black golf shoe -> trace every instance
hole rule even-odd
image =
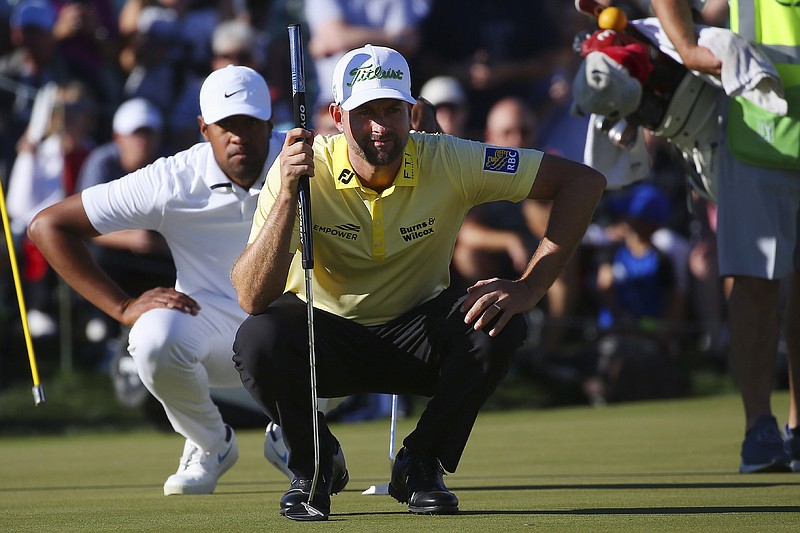
[[[289,488],[281,498],[280,507],[280,513],[294,520],[303,521],[309,521],[326,520],[330,512],[330,495],[340,493],[349,481],[349,475],[341,446],[337,443],[336,451],[331,460],[331,473],[326,473],[322,467],[318,478],[314,496],[310,505],[308,505],[309,495],[313,479],[293,477]]]
[[[438,459],[431,454],[415,453],[403,447],[398,453],[394,461],[389,489],[389,494],[402,503],[408,503],[409,512],[416,514],[454,514],[458,512],[458,498],[445,487],[443,480],[444,471]]]

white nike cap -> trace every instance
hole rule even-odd
[[[363,47],[350,51],[339,60],[333,73],[332,91],[335,103],[345,110],[350,111],[363,104],[373,100],[386,98],[402,100],[412,104],[416,104],[416,99],[411,96],[411,79],[409,67],[404,57],[394,49],[367,44]]]
[[[147,128],[161,132],[163,123],[161,113],[157,107],[144,98],[138,97],[126,101],[120,105],[113,117],[113,132],[118,135],[129,135],[142,128]]]
[[[211,73],[204,81],[200,91],[200,105],[202,118],[206,124],[213,124],[225,118],[236,115],[244,115],[254,117],[265,121],[271,119],[271,101],[268,87],[263,77],[253,69],[243,66],[229,65]]]
[[[450,104],[456,106],[462,106],[468,103],[465,92],[460,83],[455,77],[449,76],[437,76],[428,80],[422,87],[420,91],[420,97],[426,100],[435,106]]]

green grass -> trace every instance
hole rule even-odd
[[[47,375],[41,379],[47,401],[42,405],[35,407],[30,383],[20,381],[0,393],[0,436],[43,434],[73,434],[87,431],[96,432],[114,431],[149,428],[149,424],[141,410],[124,408],[116,401],[110,378],[106,375],[98,373],[62,373],[52,376]]]
[[[480,415],[458,472],[445,478],[450,488],[459,496],[461,513],[455,516],[414,516],[388,496],[362,496],[361,490],[388,479],[388,421],[332,426],[344,446],[352,479],[346,491],[334,497],[330,521],[316,524],[295,523],[277,515],[278,500],[288,484],[261,456],[263,433],[259,430],[238,430],[240,461],[222,478],[213,496],[163,497],[162,482],[175,468],[183,444],[179,437],[137,425],[125,433],[108,430],[25,436],[17,434],[0,438],[0,531],[278,531],[419,532],[559,531],[616,532],[669,531],[679,532],[796,531],[800,507],[800,474],[741,475],[736,473],[742,428],[741,404],[737,395],[729,393],[682,400],[625,404],[601,408],[579,407],[491,412]],[[785,421],[787,394],[781,393],[774,398],[779,419]],[[413,428],[413,420],[401,420],[397,435],[404,435]]]

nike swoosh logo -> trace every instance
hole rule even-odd
[[[228,98],[236,94],[245,90],[243,87],[242,89],[240,89],[231,93],[224,93],[224,97],[227,98]]]
[[[225,453],[226,454],[218,454],[218,463],[222,463],[227,457],[231,451],[232,449],[232,445],[231,443]]]
[[[275,443],[277,440],[273,434],[270,434],[269,438],[271,446],[273,450],[280,460],[285,464],[288,460],[288,449],[282,453],[278,453],[278,449]]]
[[[288,463],[288,450],[282,454],[278,454],[279,457],[283,463]]]

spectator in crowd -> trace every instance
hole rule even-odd
[[[693,282],[694,297],[692,303],[698,323],[697,327],[700,333],[698,347],[702,353],[706,354],[708,362],[714,369],[721,371],[728,368],[727,346],[729,338],[725,314],[725,301],[730,291],[730,277],[722,280],[719,275],[716,235],[717,207],[715,203],[693,195],[693,208],[696,218],[693,228],[693,239],[688,259],[688,264]]]
[[[69,80],[69,74],[53,40],[52,31],[55,20],[55,11],[46,0],[23,0],[14,6],[9,22],[10,30],[10,39],[15,49],[0,59],[0,74],[8,85],[0,89],[0,175],[7,178],[16,156],[17,143],[28,125],[37,90],[51,82],[64,83]]]
[[[2,1],[4,8],[0,22],[4,44],[0,58],[0,149],[0,183],[8,197],[9,176],[17,155],[17,144],[28,126],[38,89],[50,83],[65,82],[69,79],[64,63],[58,58],[52,37],[52,29],[55,19],[55,12],[45,0],[22,0],[12,6]],[[15,340],[13,333],[17,328],[18,312],[16,308],[16,297],[4,238],[0,249],[0,261],[5,263],[0,269],[0,354],[0,374],[1,386],[10,384],[17,373],[14,367],[14,359],[7,354],[15,353],[12,344]]]
[[[559,46],[564,37],[559,34],[561,27],[554,15],[555,5],[564,3],[547,0],[540,2],[488,2],[481,0],[437,0],[432,2],[430,11],[420,25],[422,53],[415,59],[416,67],[422,81],[440,75],[454,76],[461,82],[467,93],[470,111],[466,137],[476,139],[481,138],[489,108],[502,97],[513,96],[521,98],[535,109],[548,98],[551,80],[559,60],[566,53],[575,54]]]
[[[330,116],[328,105],[316,105],[313,117],[313,128],[318,134],[325,135],[332,135],[338,133],[338,131],[335,124]]]
[[[735,0],[732,4],[731,28],[759,46],[773,60],[782,76],[788,102],[788,116],[782,117],[762,111],[740,97],[723,100],[723,119],[720,132],[717,237],[720,275],[733,278],[728,302],[731,360],[744,405],[744,438],[741,450],[740,473],[800,470],[800,328],[800,259],[799,248],[800,208],[798,184],[798,158],[786,155],[796,153],[797,139],[785,137],[784,132],[797,131],[797,86],[785,73],[796,67],[800,40],[800,22],[791,6],[747,0]],[[709,49],[698,44],[694,28],[691,7],[702,7],[703,2],[683,0],[653,0],[653,7],[665,31],[688,69],[720,75],[723,61]],[[783,436],[772,411],[771,400],[781,321],[780,302],[780,281],[785,278],[790,286],[783,331],[788,352],[790,393],[789,418]],[[753,129],[756,122],[772,132],[782,132],[768,139]],[[783,30],[774,32],[777,23]],[[759,116],[759,120],[742,117]]]
[[[72,194],[82,165],[95,143],[93,136],[96,103],[90,90],[82,83],[76,80],[61,86],[53,84],[44,87],[37,96],[31,120],[25,133],[18,143],[18,154],[10,175],[8,193],[8,213],[12,231],[20,251],[17,255],[23,264],[22,275],[25,284],[29,326],[32,336],[37,337],[55,334],[57,330],[55,315],[56,306],[53,300],[56,278],[37,248],[25,235],[30,221],[41,210]]]
[[[107,182],[139,169],[151,163],[162,154],[161,142],[163,127],[163,121],[159,109],[144,98],[136,98],[124,102],[114,114],[112,140],[92,150],[81,171],[76,187],[76,192],[82,191],[94,185]]]
[[[92,150],[82,167],[75,189],[76,193],[98,184],[109,182],[153,163],[162,153],[163,122],[160,110],[142,97],[125,101],[114,114],[112,140]],[[111,233],[94,238],[90,247],[93,257],[100,267],[128,294],[140,294],[155,286],[170,286],[175,278],[175,270],[168,247],[164,239],[156,230],[131,229]],[[86,310],[86,337],[90,343],[100,348],[100,354],[90,354],[102,358],[100,367],[104,367],[108,362],[104,359],[112,355],[104,346],[112,346],[120,331],[118,323],[92,306]]]
[[[176,49],[175,53],[179,58],[178,69],[182,71],[198,72],[206,72],[210,59],[210,41],[214,28],[221,22],[234,17],[237,13],[234,0],[125,0],[120,10],[118,26],[125,42],[121,55],[121,62],[125,70],[129,70],[133,63],[130,38],[140,31],[141,20],[153,17],[162,20],[168,20],[175,24],[174,41]],[[145,15],[146,11],[157,13]]]
[[[8,0],[0,1],[0,56],[4,55],[12,50],[12,45],[10,39],[10,32],[8,26],[12,6],[9,4]]]
[[[465,288],[480,280],[496,275],[508,278],[514,278],[522,275],[536,242],[527,225],[521,203],[498,201],[477,205],[470,210],[459,232],[453,256],[452,268]],[[488,115],[484,141],[495,146],[515,148],[534,148],[536,135],[535,118],[529,107],[516,97],[500,100]]]
[[[183,49],[180,40],[180,27],[175,10],[154,6],[147,6],[140,12],[136,32],[130,36],[132,51],[130,56],[131,64],[126,66],[127,75],[124,82],[123,93],[125,98],[145,98],[154,103],[164,113],[171,109],[177,92],[183,81],[184,70],[181,64]]]
[[[634,185],[622,198],[617,198],[615,209],[621,217],[619,224],[620,242],[612,245],[607,256],[601,259],[597,276],[597,289],[600,294],[602,304],[598,321],[601,330],[613,329],[617,331],[634,330],[645,332],[658,332],[665,340],[671,337],[683,311],[678,292],[677,278],[670,258],[653,244],[653,235],[666,224],[669,215],[670,205],[666,196],[657,186],[645,182]]]
[[[11,349],[12,325],[17,317],[15,313],[15,295],[12,295],[10,289],[13,285],[13,279],[9,254],[6,240],[4,237],[0,243],[0,391],[13,382],[17,376],[16,367],[18,358],[10,356],[17,351]],[[1,183],[2,188],[5,193],[5,186]]]
[[[197,91],[202,81],[212,70],[212,40],[217,26],[223,22],[230,10],[226,8],[228,2],[200,2],[185,0],[162,0],[154,1],[128,0],[120,13],[120,24],[127,43],[120,54],[120,63],[125,74],[123,93],[125,99],[144,97],[158,106],[165,118],[165,140],[175,144],[170,146],[171,151],[180,151],[189,147],[199,140],[196,134],[196,103]]]
[[[119,53],[119,35],[113,0],[48,0],[56,12],[56,18],[53,28],[53,37],[70,73],[70,77],[80,80],[91,87],[100,106],[113,109],[119,101],[120,75],[116,68],[110,68]]]
[[[459,81],[451,76],[437,76],[425,82],[420,91],[420,96],[429,102],[435,107],[436,119],[443,133],[466,138],[466,125],[469,115],[469,108],[466,95]]]
[[[272,94],[273,115],[276,126],[282,129],[290,129],[294,123],[291,72],[291,57],[287,35],[287,27],[292,24],[299,24],[302,28],[305,55],[304,59],[306,82],[306,102],[310,109],[314,109],[314,97],[317,85],[313,61],[309,51],[310,29],[305,17],[306,2],[288,1],[283,0],[268,3],[248,2],[245,12],[237,16],[246,20],[258,31],[257,52],[264,57],[263,63],[269,67],[264,72]],[[309,116],[310,125],[316,129],[315,112]]]
[[[548,222],[550,202],[535,200],[526,200],[520,204],[505,202],[493,202],[477,206],[470,211],[460,231],[453,258],[454,269],[465,281],[467,286],[479,279],[485,279],[492,272],[501,272],[504,276],[511,277],[520,275],[524,269],[532,247],[543,237]],[[500,99],[492,108],[487,118],[484,140],[491,145],[518,148],[534,148],[537,144],[538,130],[537,119],[527,102],[515,97]],[[549,319],[541,349],[546,353],[556,350],[563,337],[566,318],[571,311],[576,297],[578,280],[575,262],[571,261],[548,290],[546,301]]]
[[[585,136],[589,121],[589,116],[580,116],[572,112],[574,98],[573,93],[572,82],[582,60],[573,47],[576,36],[595,28],[595,21],[577,11],[573,2],[550,2],[547,7],[551,20],[558,20],[556,42],[553,53],[555,58],[552,70],[546,83],[547,93],[539,103],[534,102],[534,109],[537,115],[539,124],[538,147],[543,151],[577,161],[583,161]]]
[[[672,259],[654,244],[654,234],[666,226],[671,208],[669,199],[659,187],[649,182],[640,182],[610,200],[612,210],[619,219],[615,224],[620,240],[609,244],[599,252],[595,287],[599,298],[599,313],[597,323],[601,338],[588,349],[587,375],[582,389],[592,404],[601,405],[609,401],[635,400],[676,396],[686,390],[686,379],[675,365],[676,351],[675,335],[685,314],[685,294],[680,288]]]

